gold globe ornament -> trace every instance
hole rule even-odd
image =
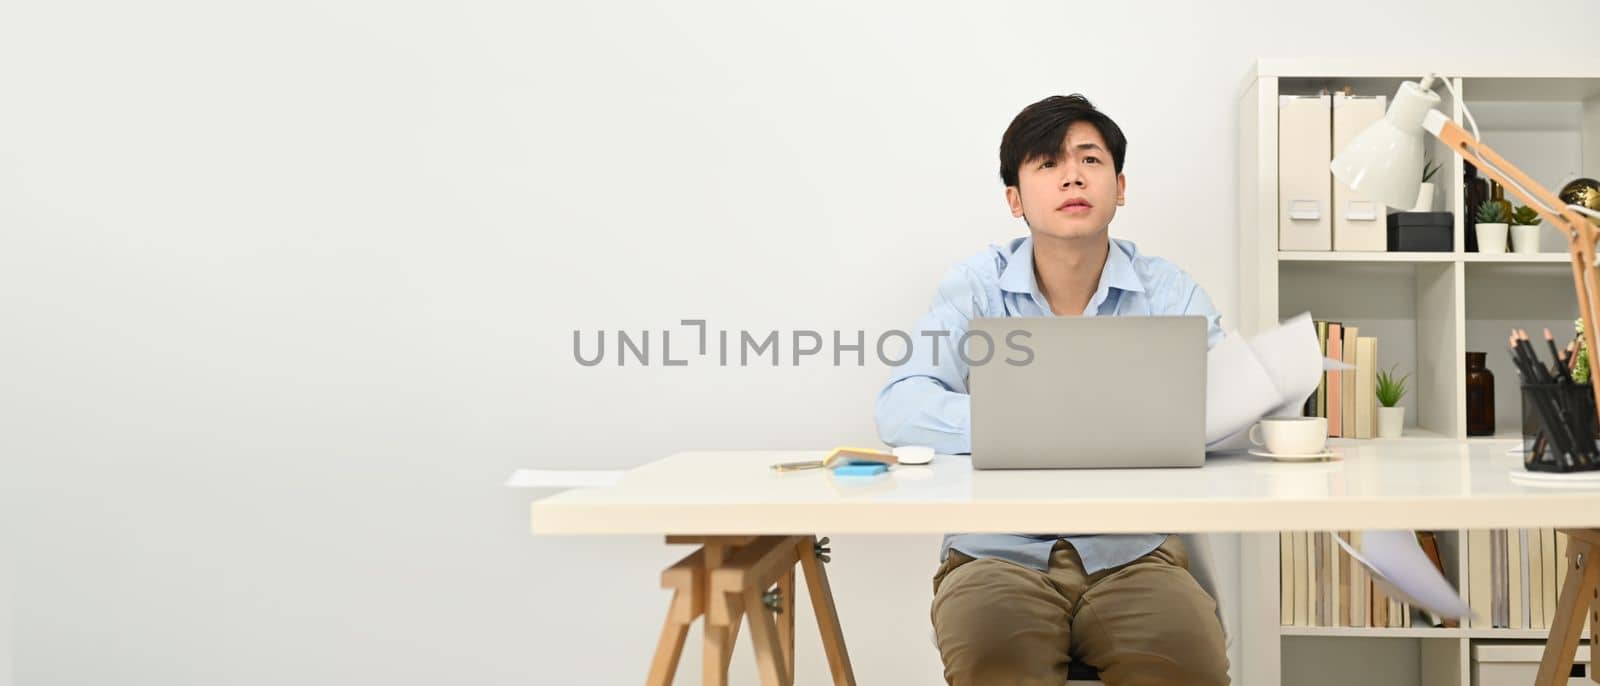
[[[1578,178],[1564,185],[1558,195],[1561,201],[1566,204],[1582,206],[1595,211],[1600,211],[1600,181],[1588,178]],[[1588,217],[1591,222],[1600,227],[1600,218]]]

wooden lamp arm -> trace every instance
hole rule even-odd
[[[1575,289],[1581,317],[1584,323],[1584,336],[1591,370],[1600,370],[1596,363],[1596,322],[1600,320],[1600,312],[1595,309],[1600,303],[1600,273],[1596,264],[1597,228],[1581,214],[1570,208],[1553,193],[1531,179],[1522,171],[1472,136],[1457,124],[1441,116],[1435,118],[1431,112],[1427,129],[1466,160],[1473,161],[1480,171],[1500,184],[1568,237]],[[1600,406],[1600,383],[1592,383],[1598,408]]]
[[[1574,239],[1578,239],[1577,247],[1583,255],[1586,265],[1596,264],[1596,227],[1576,211],[1569,208],[1553,193],[1530,178],[1516,166],[1507,161],[1488,146],[1475,139],[1463,128],[1451,121],[1445,120],[1435,135],[1466,160],[1474,162],[1478,169],[1535,210],[1555,227],[1569,237],[1569,243]],[[1470,212],[1477,208],[1465,208]]]

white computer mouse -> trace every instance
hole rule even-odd
[[[932,447],[922,446],[900,446],[894,448],[892,452],[900,464],[915,465],[922,465],[930,463],[936,453]]]

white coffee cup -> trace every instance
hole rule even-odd
[[[1318,454],[1325,451],[1328,427],[1326,418],[1316,417],[1270,417],[1263,419],[1249,430],[1249,438],[1252,444],[1265,448],[1267,452],[1283,455],[1309,455]]]

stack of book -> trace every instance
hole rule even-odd
[[[1324,356],[1356,366],[1354,370],[1326,372],[1314,395],[1307,398],[1303,416],[1327,418],[1329,437],[1362,438],[1375,438],[1377,427],[1376,383],[1378,366],[1376,337],[1360,337],[1357,325],[1316,320],[1315,325]]]
[[[1474,613],[1472,627],[1477,628],[1548,629],[1554,618],[1555,606],[1566,571],[1566,536],[1551,529],[1523,529],[1519,530],[1473,530],[1468,533],[1468,602]]]
[[[1361,531],[1280,533],[1280,623],[1287,626],[1408,628],[1415,626],[1414,621],[1424,626],[1456,626],[1455,622],[1423,614],[1414,620],[1410,605],[1390,597],[1374,584],[1365,567],[1349,555],[1334,539],[1342,539],[1360,549]],[[1420,544],[1442,574],[1443,567],[1435,535],[1430,532],[1420,532],[1418,536]]]

